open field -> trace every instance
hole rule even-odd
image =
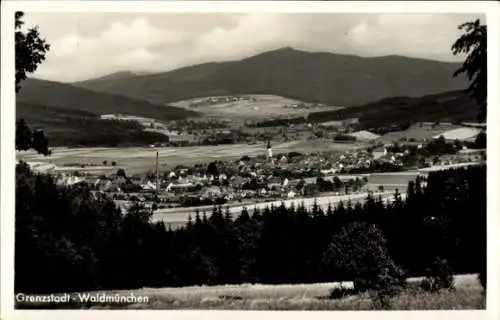
[[[91,294],[128,295],[132,294],[138,297],[148,297],[148,303],[123,305],[93,305],[88,307],[99,309],[125,308],[132,309],[218,309],[241,310],[373,310],[377,308],[367,292],[338,299],[328,299],[330,289],[342,287],[352,288],[352,282],[335,283],[291,284],[274,285],[252,284],[212,286],[198,286],[175,288],[147,288],[132,290],[124,290],[91,292]],[[390,300],[388,309],[397,310],[439,310],[464,309],[479,310],[485,308],[485,297],[476,275],[455,275],[455,290],[436,293],[427,293],[418,289],[418,283],[422,278],[408,278],[409,287]],[[76,304],[70,307],[81,308],[85,306]],[[77,296],[76,292],[73,296]]]
[[[334,107],[328,106],[312,108],[308,109],[304,108],[294,108],[291,106],[302,103],[296,100],[274,95],[243,95],[243,96],[256,99],[256,101],[246,100],[233,101],[202,105],[193,107],[190,103],[210,98],[210,97],[199,98],[184,100],[172,103],[169,103],[169,105],[180,107],[197,112],[203,115],[210,116],[223,116],[224,118],[243,119],[266,119],[270,117],[275,117],[302,116],[314,111],[331,111],[340,109],[340,107]]]
[[[219,309],[242,310],[372,310],[377,309],[369,295],[365,293],[346,297],[341,299],[327,299],[329,290],[336,287],[353,287],[351,282],[344,283],[332,283],[293,285],[254,285],[180,288],[170,289],[143,289],[153,291],[149,305],[131,305],[130,308],[145,309],[149,308],[160,309]],[[443,292],[432,294],[411,287],[405,290],[390,300],[388,309],[396,310],[435,309],[439,310],[462,309],[485,309],[485,301],[482,288],[474,275],[455,276],[456,286],[456,291]],[[421,278],[408,279],[410,283],[417,283]]]
[[[177,165],[192,165],[217,160],[235,160],[245,155],[251,156],[264,155],[266,151],[266,144],[257,144],[253,145],[243,144],[233,144],[231,145],[184,147],[152,148],[143,147],[123,148],[53,148],[51,156],[46,157],[32,151],[16,153],[17,159],[30,162],[39,162],[52,163],[59,167],[68,164],[102,165],[104,160],[109,164],[115,161],[117,166],[111,167],[102,167],[100,172],[116,172],[117,168],[124,168],[128,174],[139,173],[154,169],[155,163],[156,151],[159,151],[159,170],[171,169]],[[294,151],[308,153],[322,151],[343,151],[364,146],[363,144],[352,144],[334,143],[324,140],[316,141],[293,141],[273,146],[274,153],[289,152]],[[82,168],[78,171],[85,172],[86,168]]]
[[[387,143],[397,141],[402,138],[420,140],[427,139],[431,139],[435,136],[440,135],[450,130],[456,129],[462,126],[449,124],[443,125],[434,125],[414,124],[404,131],[400,131],[390,132],[383,135],[375,141],[380,142]]]
[[[143,126],[147,128],[152,124],[165,125],[165,123],[161,121],[154,118],[143,117],[137,116],[128,115],[114,114],[103,114],[105,115],[100,115],[100,119],[107,120],[114,120],[131,121],[135,121],[139,123]]]
[[[336,143],[326,139],[317,139],[313,140],[294,140],[273,145],[273,149],[274,153],[295,151],[297,152],[308,153],[326,151],[344,151],[358,149],[368,147],[368,143],[361,142],[345,143]]]
[[[333,207],[341,201],[347,202],[350,199],[353,203],[362,202],[366,199],[368,193],[365,192],[357,194],[334,196],[322,196],[315,198],[299,198],[284,200],[270,201],[244,205],[239,204],[229,205],[227,206],[232,216],[237,217],[245,206],[251,215],[253,211],[256,208],[261,210],[271,206],[279,206],[283,203],[288,207],[293,204],[297,208],[302,202],[306,208],[311,208],[315,201],[325,211],[330,203]],[[187,223],[189,215],[193,217],[196,210],[199,210],[201,213],[205,212],[208,218],[212,213],[213,206],[200,206],[198,207],[188,207],[161,209],[155,211],[152,218],[153,222],[163,221],[166,225],[170,224],[173,229],[183,226]],[[385,192],[377,192],[373,194],[376,196],[381,196],[384,201],[390,201],[394,194],[390,191]],[[404,197],[406,193],[401,192],[402,197]]]
[[[415,171],[408,171],[406,172],[399,172],[377,173],[372,173],[368,175],[368,184],[379,185],[384,185],[384,187],[389,185],[400,186],[405,190],[409,182],[415,180],[417,176],[422,173]]]

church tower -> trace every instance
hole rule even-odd
[[[267,155],[268,159],[272,164],[273,160],[273,156],[271,144],[269,139],[268,141],[267,146]]]

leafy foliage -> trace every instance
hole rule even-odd
[[[467,22],[457,27],[465,33],[453,43],[452,50],[454,55],[461,54],[467,54],[467,57],[461,68],[454,73],[455,76],[465,73],[470,81],[471,81],[468,90],[473,98],[477,101],[479,108],[478,120],[482,122],[486,120],[486,115],[487,109],[486,105],[487,93],[487,26],[481,24],[479,19],[472,22]]]
[[[27,73],[33,73],[37,68],[45,59],[46,52],[50,49],[50,45],[43,39],[40,36],[37,28],[32,28],[25,32],[21,29],[24,24],[22,20],[24,12],[15,12],[15,67],[16,71],[15,78],[15,89],[17,94],[21,88],[20,83],[27,79]],[[22,118],[16,125],[16,150],[27,150],[32,149],[44,155],[48,155],[51,153],[48,146],[48,141],[43,132],[39,130],[32,132]]]
[[[45,39],[41,38],[37,27],[32,28],[24,32],[21,29],[25,23],[22,20],[24,13],[22,12],[15,12],[15,47],[16,89],[17,94],[20,90],[20,83],[27,79],[27,73],[32,73],[36,71],[38,67],[46,58],[46,54],[50,49],[50,45],[46,43]]]
[[[423,281],[422,286],[424,289],[429,291],[434,292],[444,289],[451,289],[454,287],[453,272],[452,268],[446,260],[439,257],[438,256],[428,269],[426,273],[426,279]]]
[[[206,174],[207,173],[208,175],[212,175],[217,176],[219,173],[218,166],[216,162],[210,162],[207,168]]]
[[[116,173],[116,176],[126,178],[127,175],[126,174],[125,170],[123,168],[119,168]]]
[[[16,137],[15,144],[16,150],[23,151],[33,149],[39,153],[47,156],[51,154],[51,150],[49,148],[48,140],[45,136],[43,131],[38,130],[33,133],[26,124],[22,118],[20,121],[16,123]]]
[[[354,289],[359,292],[370,290],[374,290],[388,296],[395,294],[398,288],[404,284],[404,279],[402,270],[396,265],[390,256],[387,249],[386,241],[383,234],[376,226],[359,223],[355,223],[344,227],[340,233],[334,235],[328,248],[325,255],[328,265],[345,271],[350,277],[354,279]]]

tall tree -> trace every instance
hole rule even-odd
[[[22,20],[24,13],[22,12],[15,12],[15,56],[16,78],[16,93],[20,92],[20,83],[27,79],[27,73],[31,73],[35,72],[40,64],[45,60],[47,51],[50,49],[50,45],[46,43],[45,39],[41,38],[37,27],[31,28],[25,32],[21,30],[24,24]]]
[[[30,149],[32,142],[32,135],[31,131],[22,118],[16,125],[16,135],[15,144],[16,150],[26,150]]]
[[[26,31],[22,30],[24,23],[22,19],[25,13],[21,12],[15,12],[15,66],[16,70],[15,77],[15,89],[17,94],[21,88],[20,83],[27,79],[27,73],[32,73],[36,71],[38,67],[45,59],[46,53],[50,49],[50,45],[46,43],[45,39],[41,38],[37,26]],[[22,118],[16,125],[16,150],[25,150],[32,149],[44,155],[48,155],[51,153],[48,147],[48,141],[43,132],[37,129],[33,134]]]
[[[453,43],[452,50],[454,55],[463,54],[467,54],[467,57],[461,68],[454,73],[455,77],[465,72],[471,82],[467,89],[476,100],[479,105],[479,109],[478,120],[483,123],[486,119],[487,108],[486,104],[487,94],[487,26],[481,24],[479,19],[462,24],[457,28],[464,30],[464,34]]]
[[[48,140],[44,134],[42,130],[37,130],[33,133],[32,138],[32,143],[31,147],[36,151],[41,154],[45,155],[49,155],[51,154],[51,150],[49,148],[49,144]]]

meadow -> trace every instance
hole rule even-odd
[[[413,124],[407,129],[403,131],[397,131],[386,133],[376,140],[377,142],[388,143],[400,140],[401,139],[414,139],[416,140],[431,139],[435,136],[442,134],[445,132],[462,127],[458,125],[444,124],[436,125],[428,126],[430,125]]]
[[[224,285],[212,286],[195,286],[175,288],[145,288],[133,290],[96,291],[88,292],[92,294],[123,295],[133,295],[137,297],[148,297],[147,303],[115,304],[96,304],[88,305],[73,303],[69,308],[113,309],[117,308],[138,309],[178,310],[182,309],[256,310],[332,310],[379,310],[380,306],[375,303],[373,298],[368,292],[345,296],[340,298],[329,298],[331,289],[340,288],[349,289],[353,286],[352,282],[333,282],[331,283],[296,284],[267,285],[259,284]],[[407,280],[408,286],[395,296],[390,299],[386,310],[478,310],[485,309],[485,296],[476,274],[468,274],[454,276],[455,288],[434,293],[426,292],[418,288],[422,278],[411,278]],[[34,307],[28,306],[18,305],[18,307]]]
[[[404,172],[398,172],[376,173],[372,173],[368,175],[368,184],[373,185],[379,185],[390,186],[390,185],[397,186],[401,186],[400,191],[404,191],[410,181],[414,181],[420,173],[417,171],[408,171]]]
[[[99,168],[78,168],[82,173],[89,169],[93,172],[105,173],[116,172],[117,168],[124,168],[129,174],[142,173],[155,168],[156,151],[159,151],[159,169],[163,171],[170,169],[178,165],[193,165],[199,163],[204,163],[216,160],[235,160],[240,158],[244,155],[251,156],[264,155],[266,151],[266,143],[250,145],[246,144],[239,144],[211,146],[153,148],[143,147],[119,148],[52,148],[52,155],[46,157],[31,151],[25,152],[16,152],[17,159],[30,162],[48,162],[60,167],[70,164],[81,165],[99,165]],[[316,141],[292,141],[272,146],[275,153],[289,152],[293,151],[306,153],[322,151],[344,151],[350,149],[363,147],[363,144],[354,144],[334,143],[324,140]],[[116,162],[116,166],[111,166],[112,161]],[[102,165],[105,160],[108,165]]]
[[[152,296],[148,305],[130,305],[129,308],[148,309],[207,309],[252,310],[373,310],[380,309],[367,292],[338,299],[329,299],[328,296],[331,289],[340,287],[347,288],[352,288],[352,282],[337,283],[302,284],[298,285],[248,285],[174,288],[162,289],[143,289],[135,294],[144,294]],[[482,289],[476,275],[459,275],[455,277],[455,290],[430,293],[419,290],[417,284],[423,278],[412,278],[407,281],[411,284],[396,296],[390,299],[388,309],[395,310],[422,310],[485,309],[485,300]]]
[[[267,119],[270,117],[304,116],[313,111],[332,111],[340,109],[339,107],[326,106],[307,109],[305,108],[293,108],[292,105],[301,103],[301,101],[274,95],[244,95],[253,98],[257,101],[245,100],[224,102],[208,105],[203,105],[196,107],[189,106],[191,103],[202,98],[191,99],[170,103],[169,105],[184,108],[188,110],[195,111],[206,116],[223,116],[224,118],[243,119]],[[210,97],[205,97],[205,99]]]

